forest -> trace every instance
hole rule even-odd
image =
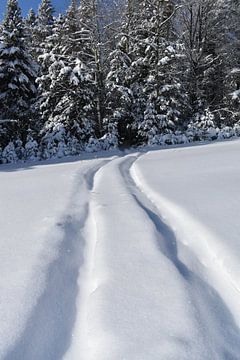
[[[99,0],[72,0],[65,14],[55,15],[51,0],[42,0],[37,13],[31,10],[27,16],[23,17],[17,0],[8,0],[5,16],[0,27],[0,163],[53,158],[120,147],[151,145],[167,145],[229,138],[240,135],[240,4],[238,0],[120,0],[109,3]]]

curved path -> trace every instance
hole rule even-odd
[[[87,253],[87,263],[85,276],[82,281],[87,280],[84,292],[79,298],[79,312],[75,327],[72,346],[66,354],[65,359],[77,359],[76,354],[81,354],[82,360],[159,359],[238,359],[240,352],[240,332],[230,311],[219,293],[202,275],[201,262],[195,253],[186,247],[185,251],[197,267],[198,272],[178,257],[178,248],[183,246],[176,237],[173,230],[163,221],[159,209],[137,185],[130,169],[141,154],[129,155],[122,158],[117,158],[98,170],[95,176],[90,205],[90,217],[88,221],[87,237],[90,244]],[[81,277],[79,281],[81,289]]]
[[[63,234],[56,259],[49,265],[45,278],[45,287],[32,310],[21,334],[4,359],[9,360],[157,360],[238,360],[240,356],[240,329],[233,315],[239,308],[232,309],[230,300],[223,293],[223,287],[233,296],[240,298],[236,283],[230,281],[227,273],[218,264],[212,269],[210,264],[213,259],[211,254],[202,258],[202,253],[176,232],[172,224],[176,219],[176,226],[182,226],[189,221],[179,225],[179,219],[171,215],[171,226],[163,216],[168,215],[166,201],[161,209],[161,196],[157,197],[147,186],[143,180],[136,164],[142,154],[136,153],[98,162],[86,171],[78,170],[69,206],[56,224],[56,228]],[[188,229],[198,231],[204,228],[189,220],[193,226]],[[222,279],[221,286],[217,284],[218,274]]]

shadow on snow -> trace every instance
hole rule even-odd
[[[155,206],[137,186],[132,178],[130,174],[130,168],[139,156],[132,156],[129,160],[120,166],[120,170],[128,188],[129,188],[132,195],[135,200],[152,222],[156,230],[157,236],[157,245],[159,249],[171,262],[185,282],[188,289],[192,305],[194,306],[198,325],[203,331],[207,347],[212,350],[217,349],[221,355],[221,359],[228,360],[239,360],[240,354],[240,330],[235,321],[230,311],[217,291],[184,264],[178,257],[178,246],[176,237],[173,231],[162,219],[159,215],[158,210]]]
[[[64,355],[71,344],[73,327],[75,323],[77,310],[76,305],[76,301],[79,290],[78,283],[79,274],[84,262],[83,252],[86,241],[83,233],[85,224],[89,210],[89,204],[85,198],[81,204],[76,201],[76,197],[81,196],[78,189],[84,186],[86,190],[91,191],[94,185],[94,177],[97,171],[108,161],[105,160],[81,176],[80,180],[76,186],[72,196],[72,202],[75,210],[80,210],[75,212],[69,211],[71,215],[64,216],[55,226],[62,231],[63,237],[56,260],[49,265],[45,281],[46,286],[43,293],[38,300],[37,305],[34,307],[25,327],[24,331],[14,348],[10,350],[4,360],[60,360]]]

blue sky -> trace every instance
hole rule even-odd
[[[19,3],[22,9],[22,12],[24,16],[28,11],[31,7],[32,8],[35,10],[37,10],[38,6],[39,6],[40,0],[19,0]],[[70,1],[71,0],[52,0],[52,2],[57,13],[58,12],[63,11],[68,5]],[[5,11],[7,0],[0,0],[0,18],[2,18]]]

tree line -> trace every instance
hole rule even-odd
[[[173,144],[197,140],[214,139],[240,135],[240,5],[238,0],[118,0],[108,4],[102,0],[72,0],[65,14],[55,16],[51,0],[42,0],[36,15],[32,9],[24,19],[17,0],[8,0],[6,13],[0,28],[0,163],[29,159],[44,159],[78,154],[82,151],[95,151],[120,146]]]

